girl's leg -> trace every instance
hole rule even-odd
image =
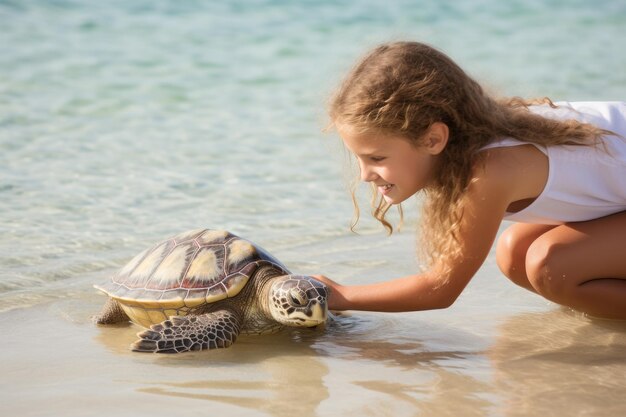
[[[536,292],[528,279],[526,271],[526,258],[528,250],[531,244],[542,235],[556,226],[549,225],[540,225],[534,224],[516,223],[508,228],[503,232],[498,240],[496,248],[496,260],[500,269],[511,281],[520,286],[531,291]]]
[[[530,284],[535,291],[546,298],[555,302],[598,317],[626,319],[626,211],[609,216],[585,222],[571,223],[555,227],[539,235],[529,246],[526,255],[525,271]]]

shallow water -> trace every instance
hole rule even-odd
[[[333,135],[323,135],[325,99],[355,58],[376,43],[392,39],[418,39],[441,47],[492,90],[509,95],[543,95],[566,100],[605,100],[626,98],[625,66],[626,4],[620,0],[592,4],[584,1],[443,1],[333,2],[239,1],[207,2],[146,1],[93,3],[82,0],[0,0],[0,329],[5,338],[0,359],[0,415],[155,415],[215,412],[231,415],[349,415],[554,415],[621,415],[626,411],[625,384],[626,324],[590,320],[559,308],[505,282],[495,267],[493,253],[457,303],[446,311],[391,315],[354,313],[317,332],[292,331],[266,337],[244,338],[229,350],[169,357],[134,354],[127,349],[138,329],[133,327],[96,328],[88,321],[104,301],[92,288],[146,246],[183,230],[200,227],[225,228],[261,244],[294,271],[307,274],[324,273],[344,283],[377,281],[414,272],[414,207],[407,207],[408,223],[402,233],[389,238],[364,214],[358,236],[346,230],[353,211],[343,181],[344,157]]]
[[[196,415],[210,410],[235,416],[341,415],[392,416],[486,416],[569,415],[614,416],[624,414],[623,388],[626,381],[626,332],[623,325],[607,322],[590,322],[560,310],[522,312],[498,317],[448,313],[447,318],[432,313],[391,315],[361,313],[339,317],[326,330],[286,331],[269,336],[243,337],[230,349],[175,355],[136,354],[127,350],[139,328],[132,326],[96,328],[86,319],[99,299],[89,295],[82,298],[11,311],[2,315],[2,329],[9,339],[0,361],[3,372],[0,409],[4,415],[129,415]]]

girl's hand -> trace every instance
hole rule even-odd
[[[340,306],[342,297],[341,296],[341,290],[342,286],[329,278],[323,275],[312,275],[313,278],[321,282],[326,285],[330,289],[330,293],[328,301],[328,306],[329,310],[339,310],[343,309]]]

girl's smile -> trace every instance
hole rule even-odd
[[[379,184],[378,189],[381,194],[385,195],[392,189],[393,185],[394,184],[386,184],[384,185],[380,185]]]

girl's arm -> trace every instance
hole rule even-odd
[[[462,254],[459,259],[446,261],[436,264],[430,271],[375,284],[350,286],[340,285],[324,276],[315,277],[331,286],[329,308],[333,310],[360,310],[389,312],[412,311],[445,308],[451,305],[457,298],[484,261],[488,254],[497,234],[504,212],[515,196],[515,186],[511,185],[510,169],[499,163],[485,163],[485,168],[478,173],[477,178],[470,186],[466,195],[463,218],[459,231]],[[450,266],[446,274],[444,264]]]

